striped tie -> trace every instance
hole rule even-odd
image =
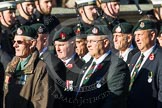
[[[135,64],[135,68],[131,76],[131,79],[129,87],[129,91],[130,91],[134,81],[135,81],[136,76],[137,78],[137,74],[138,72],[140,67],[143,60],[144,56],[145,55],[141,54],[140,59],[136,65]]]
[[[94,70],[94,68],[96,64],[96,62],[93,62],[85,77],[83,83],[84,84],[86,84],[90,77],[91,77],[92,73]]]

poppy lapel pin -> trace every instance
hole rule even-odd
[[[65,66],[69,69],[73,68],[73,64],[68,64]]]
[[[152,52],[149,56],[149,60],[152,60],[150,61],[154,60],[154,56],[155,57],[153,53]]]

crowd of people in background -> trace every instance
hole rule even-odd
[[[162,108],[162,62],[160,58],[162,57],[162,0],[75,0],[14,0],[8,1],[0,2],[0,108],[64,108],[68,107],[73,108],[154,108]],[[153,9],[145,13],[134,25],[127,21],[127,19],[120,19],[119,16],[121,4],[132,4],[134,3],[150,3],[153,5]],[[51,14],[52,8],[59,6],[69,8],[75,8],[77,16],[78,16],[77,21],[70,25],[62,25],[60,20],[53,14]],[[52,45],[53,49],[49,49]]]

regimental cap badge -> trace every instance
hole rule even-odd
[[[23,34],[23,30],[19,28],[18,27],[17,32],[18,35],[22,35]]]
[[[145,26],[144,22],[141,22],[140,25],[141,28],[144,28]]]
[[[93,28],[92,31],[93,34],[98,34],[99,31],[98,28]]]
[[[116,33],[120,33],[121,32],[121,28],[122,27],[118,26],[115,31]]]
[[[40,33],[43,33],[44,29],[41,25],[38,29],[39,34]]]
[[[65,39],[67,35],[63,32],[60,33],[60,38],[64,40]]]

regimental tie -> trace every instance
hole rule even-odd
[[[96,65],[96,62],[93,62],[85,77],[83,81],[83,85],[86,84],[89,79],[93,73],[94,69]]]
[[[140,59],[136,64],[133,72],[131,75],[131,79],[129,87],[129,91],[130,91],[132,86],[134,82],[136,77],[137,77],[137,74],[142,63],[144,56],[145,55],[141,54]]]

